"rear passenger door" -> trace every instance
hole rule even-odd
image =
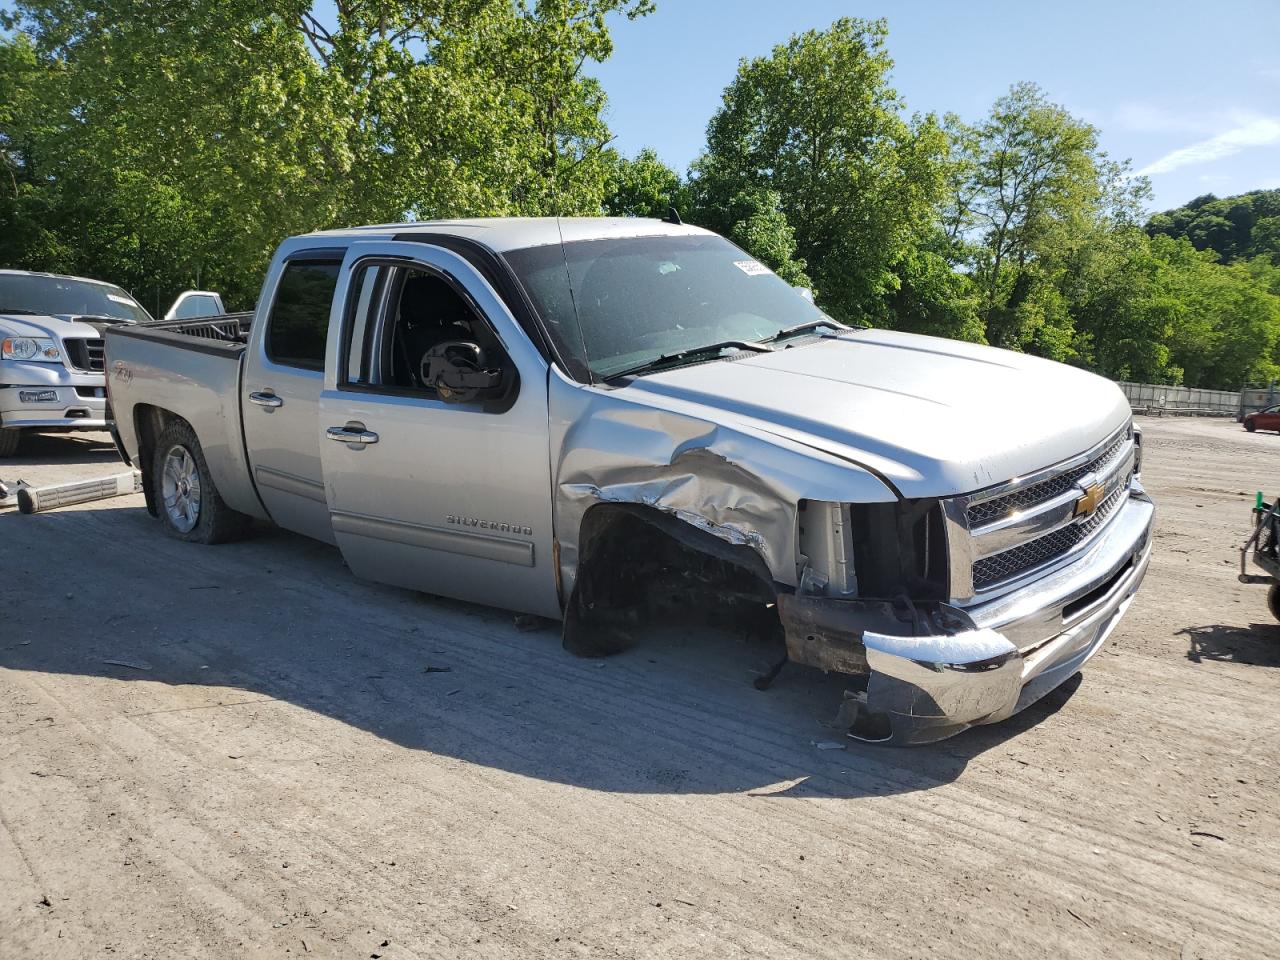
[[[281,527],[326,542],[334,543],[326,503],[317,427],[319,400],[323,384],[325,351],[331,307],[344,252],[305,251],[285,261],[274,290],[269,293],[270,306],[261,335],[252,340],[245,363],[241,400],[244,431],[255,485],[270,516]]]

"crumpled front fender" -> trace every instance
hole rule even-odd
[[[881,479],[858,465],[768,431],[768,424],[726,423],[698,405],[617,388],[613,390],[574,384],[552,369],[550,383],[556,534],[559,552],[561,596],[568,599],[576,582],[580,531],[586,511],[601,503],[637,504],[658,510],[728,543],[748,546],[760,555],[774,582],[793,587],[798,580],[797,511],[803,499],[867,503],[895,501],[896,495]]]

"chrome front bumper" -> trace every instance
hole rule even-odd
[[[861,709],[865,717],[880,718],[881,739],[898,744],[926,743],[948,737],[974,725],[998,722],[1029,706],[1076,673],[1100,649],[1131,603],[1149,564],[1154,507],[1135,478],[1125,504],[1073,563],[995,601],[962,609],[944,604],[920,605],[906,613],[891,604],[826,598],[780,597],[790,659],[827,669],[870,673]]]
[[[20,370],[11,369],[18,364],[8,363],[0,372],[11,379],[0,384],[0,424],[8,428],[38,428],[104,429],[108,423],[103,374],[97,373],[74,373],[54,364],[23,364]],[[52,399],[36,399],[51,395]]]

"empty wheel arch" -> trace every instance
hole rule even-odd
[[[635,631],[653,619],[686,607],[708,615],[781,636],[776,607],[777,590],[762,557],[748,545],[731,543],[665,512],[647,506],[623,503],[594,505],[584,516],[579,537],[577,577],[564,614],[564,648],[579,656],[601,656],[618,652],[633,644]]]

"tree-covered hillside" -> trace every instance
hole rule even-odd
[[[1280,264],[1280,189],[1250,191],[1244,194],[1220,199],[1211,194],[1199,196],[1182,207],[1154,215],[1146,226],[1151,236],[1162,235],[1189,240],[1197,250],[1214,250],[1224,263],[1266,255]]]

